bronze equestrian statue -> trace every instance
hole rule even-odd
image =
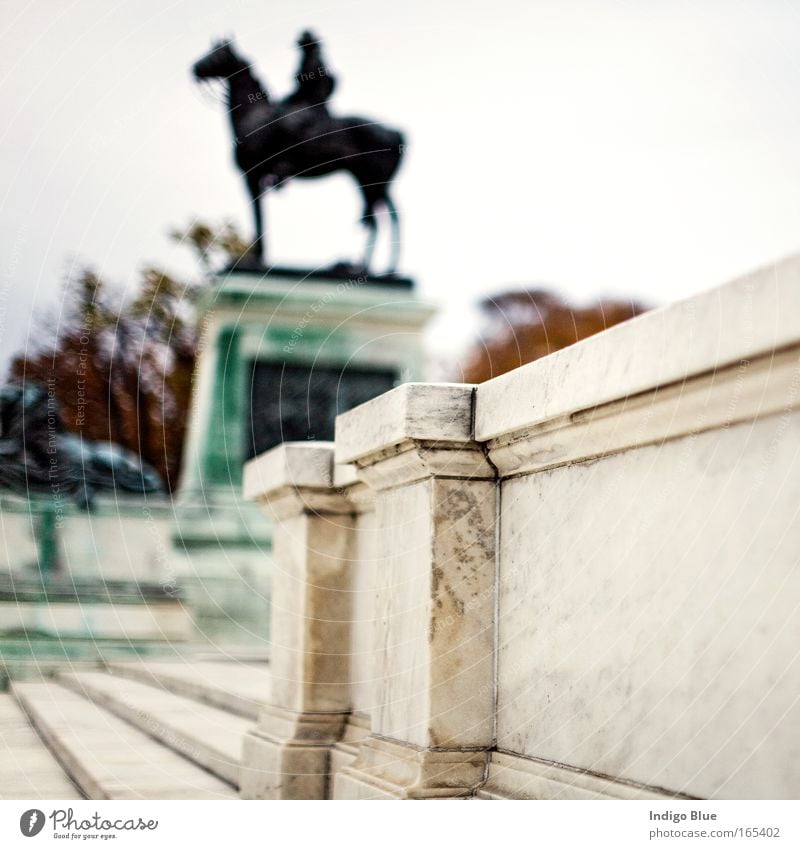
[[[368,233],[362,269],[368,272],[377,236],[376,210],[386,209],[391,223],[391,257],[387,273],[395,273],[400,245],[398,214],[389,193],[391,182],[399,167],[404,149],[404,138],[400,132],[361,117],[334,117],[328,111],[327,102],[335,87],[335,79],[325,67],[319,42],[311,32],[304,32],[297,43],[302,52],[295,91],[281,101],[274,101],[253,72],[249,62],[239,55],[230,39],[215,43],[210,52],[193,65],[193,74],[198,81],[223,80],[227,89],[227,106],[235,143],[235,160],[243,174],[252,205],[256,234],[247,263],[263,269],[265,255],[261,197],[266,190],[279,188],[293,178],[310,179],[341,171],[351,174],[358,185],[364,202],[362,221]]]
[[[56,501],[69,497],[81,507],[91,509],[97,491],[128,492],[139,494],[164,493],[164,487],[157,471],[132,452],[115,443],[89,440],[66,430],[57,402],[45,384],[28,381],[9,384],[0,389],[0,489],[8,489],[28,497],[35,493],[49,495]]]

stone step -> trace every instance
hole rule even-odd
[[[89,799],[235,799],[237,793],[229,784],[83,696],[55,683],[16,682],[12,684],[12,691],[42,738],[54,753],[77,786]]]
[[[263,704],[269,701],[271,690],[271,676],[268,664],[263,662],[215,661],[198,661],[184,662],[178,661],[119,661],[108,664],[109,672],[146,683],[158,685],[174,693],[232,712],[249,719],[256,720]]]
[[[59,675],[55,680],[130,723],[152,737],[238,788],[243,736],[253,725],[252,721],[223,710],[139,681],[106,672],[70,672]]]
[[[77,787],[73,784],[61,766],[30,724],[25,714],[12,695],[0,692],[0,800],[21,799],[38,799],[71,800],[83,798]]]

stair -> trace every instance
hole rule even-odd
[[[5,754],[0,772],[0,798],[80,798],[80,793],[91,799],[236,799],[240,778],[242,740],[269,694],[269,673],[265,663],[224,660],[114,662],[105,670],[65,671],[44,682],[12,681],[11,692],[0,697],[0,753]]]
[[[73,800],[83,798],[77,788],[70,780],[64,770],[30,725],[21,708],[10,694],[0,693],[0,800],[21,799]]]
[[[59,683],[130,723],[141,731],[238,788],[242,738],[253,722],[233,714],[140,682],[103,672],[64,673],[58,677]]]
[[[120,662],[108,664],[109,672],[155,686],[159,686],[174,693],[229,711],[247,719],[256,720],[262,705],[268,702],[271,690],[271,677],[267,663],[260,662],[210,661],[195,661],[188,663],[154,661]]]
[[[13,685],[13,691],[41,736],[85,795],[93,799],[235,799],[236,792],[230,785],[111,713],[64,687],[53,683],[22,683]]]

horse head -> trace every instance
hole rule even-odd
[[[249,67],[249,63],[236,53],[232,39],[228,38],[213,43],[210,51],[196,62],[192,68],[194,76],[197,81],[216,79],[227,79],[246,68]]]

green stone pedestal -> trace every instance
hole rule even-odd
[[[290,269],[259,273],[218,274],[200,306],[201,349],[197,363],[182,476],[175,509],[174,565],[200,633],[211,641],[256,647],[268,645],[271,528],[263,514],[241,498],[242,469],[244,461],[284,441],[333,439],[334,416],[405,381],[423,379],[422,331],[435,310],[418,299],[408,279],[333,276]]]

